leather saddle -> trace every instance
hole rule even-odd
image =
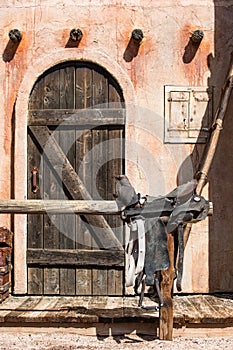
[[[194,223],[205,219],[209,213],[211,208],[211,202],[207,201],[204,197],[195,194],[196,180],[193,180],[183,185],[179,186],[165,196],[154,197],[148,196],[143,197],[144,203],[140,200],[141,196],[138,195],[139,201],[126,207],[122,213],[122,220],[128,224],[130,228],[130,238],[126,249],[129,259],[129,264],[127,273],[126,286],[134,286],[135,293],[140,295],[139,306],[141,307],[145,289],[145,286],[153,286],[157,291],[160,301],[159,306],[161,307],[163,303],[159,287],[160,277],[160,271],[168,269],[170,264],[168,252],[167,238],[167,234],[173,233],[177,236],[179,254],[177,272],[177,290],[182,291],[181,284],[182,280],[184,251],[183,230],[187,223]],[[141,292],[138,291],[141,285]]]

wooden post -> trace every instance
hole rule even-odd
[[[170,266],[167,270],[161,271],[162,278],[161,285],[161,292],[163,299],[165,305],[160,308],[159,323],[159,340],[172,340],[173,334],[173,299],[172,301],[173,293],[173,284],[175,271],[174,268],[174,234],[167,234],[168,244],[168,249],[170,262]]]

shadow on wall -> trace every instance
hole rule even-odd
[[[232,231],[233,221],[232,211],[233,195],[233,140],[232,136],[233,132],[232,114],[233,108],[233,93],[231,93],[229,104],[224,118],[223,129],[221,132],[213,162],[208,176],[209,186],[209,199],[214,203],[214,215],[210,218],[209,231],[209,292],[232,292],[233,288],[233,260],[232,256],[233,248],[233,235]],[[215,10],[215,50],[214,55],[209,55],[208,59],[208,63],[211,73],[208,83],[209,88],[214,87],[214,112],[218,106],[225,78],[229,69],[231,54],[233,50],[232,23],[233,15],[233,1],[225,0],[214,0]],[[197,171],[203,152],[203,145],[196,144],[191,156],[194,172]],[[190,159],[186,159],[179,170],[178,178],[181,179],[182,175],[186,173],[187,164],[190,163]],[[195,53],[190,51],[190,42],[186,48],[186,63],[183,56],[183,62],[188,64],[189,59],[194,57]],[[190,179],[182,179],[183,183]]]
[[[231,92],[231,96],[223,124],[223,130],[220,135],[219,141],[209,177],[210,187],[210,197],[214,204],[214,216],[210,219],[209,238],[209,283],[210,291],[232,292],[233,288],[233,260],[232,256],[233,248],[233,240],[232,229],[233,221],[232,217],[233,187],[232,179],[233,167],[233,140],[232,136],[233,132],[232,116],[233,104],[233,95]],[[215,101],[218,103],[222,87],[229,67],[231,55],[233,48],[232,23],[233,15],[233,1],[225,0],[226,1],[215,0],[215,51],[213,60],[210,62],[211,76],[209,80],[209,86],[215,86]]]
[[[232,226],[233,222],[232,217],[233,186],[232,182],[233,164],[233,141],[232,137],[233,131],[232,119],[233,101],[233,94],[231,94],[230,102],[225,117],[221,134],[209,178],[210,184],[210,196],[214,204],[214,215],[210,222],[209,257],[209,285],[211,291],[229,292],[233,290],[233,260],[232,256],[233,248],[233,243]],[[211,84],[216,86],[216,101],[220,94],[220,89],[223,84],[223,80],[229,67],[230,56],[233,49],[232,24],[233,12],[233,1],[225,1],[215,0],[215,57],[211,64],[211,68],[212,74],[210,80]]]

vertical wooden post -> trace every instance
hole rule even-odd
[[[159,321],[159,340],[172,340],[173,332],[173,299],[172,301],[174,274],[175,273],[174,266],[174,234],[167,234],[168,244],[168,249],[170,262],[170,266],[167,270],[161,271],[162,276],[161,287],[161,292],[164,302],[164,306],[160,308]]]

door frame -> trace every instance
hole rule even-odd
[[[106,70],[114,77],[122,89],[124,96],[126,109],[125,138],[127,139],[130,137],[129,126],[134,124],[135,115],[137,111],[136,94],[132,83],[128,75],[118,63],[113,58],[108,56],[101,52],[93,50],[85,50],[78,52],[71,49],[64,49],[51,53],[45,57],[41,57],[32,64],[25,73],[24,77],[20,86],[17,99],[15,105],[15,129],[14,142],[15,146],[14,153],[14,195],[15,199],[27,199],[27,133],[28,103],[30,94],[37,79],[46,71],[50,68],[62,62],[84,60],[95,63],[102,66]],[[27,264],[26,260],[27,242],[27,215],[20,215],[15,215],[14,222],[14,280],[13,293],[18,294],[27,294]],[[125,153],[125,168],[127,174],[127,168],[128,150],[126,146]]]

